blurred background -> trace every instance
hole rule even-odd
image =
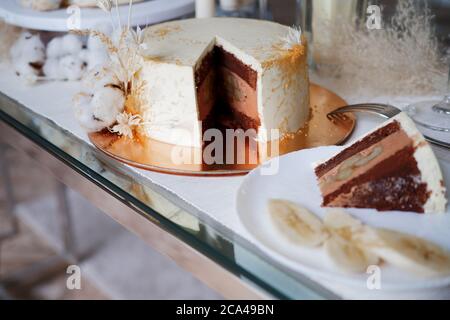
[[[163,256],[157,253],[93,206],[79,195],[66,189],[29,158],[10,148],[0,146],[0,163],[1,169],[0,194],[0,296],[12,298],[51,299],[214,299],[222,297],[204,285]],[[217,2],[213,14],[220,16],[247,17],[272,20],[287,25],[301,25],[311,42],[311,47],[336,46],[337,37],[329,34],[329,29],[319,23],[323,20],[352,25],[364,23],[367,16],[366,8],[370,3],[382,7],[383,29],[387,26],[396,12],[398,1],[386,0],[373,1],[359,0],[243,0],[239,1],[222,0]],[[416,1],[416,13],[420,14],[428,7],[433,18],[432,27],[438,41],[438,49],[444,58],[450,45],[450,0],[432,0],[427,1]],[[50,268],[48,262],[66,249],[65,228],[69,220],[75,234],[71,247],[81,259],[80,265],[83,271],[82,290],[66,290],[67,274],[61,264],[52,263]],[[313,51],[311,65],[314,70],[316,63],[330,64],[333,58]],[[198,1],[197,6],[201,6],[206,1]],[[183,17],[195,16],[194,12]],[[208,8],[202,8],[208,15]],[[442,72],[448,74],[448,68]]]

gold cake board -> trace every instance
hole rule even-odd
[[[127,164],[143,169],[173,174],[186,175],[212,176],[231,175],[240,175],[245,174],[260,164],[258,163],[230,164],[220,164],[208,165],[195,162],[189,163],[180,163],[180,161],[173,161],[174,148],[177,148],[177,152],[184,152],[184,154],[194,154],[202,151],[195,148],[176,146],[155,140],[149,139],[130,139],[105,131],[88,134],[89,138],[96,147],[109,156]],[[340,144],[346,140],[352,132],[356,123],[355,115],[347,114],[343,120],[335,121],[328,119],[326,115],[337,108],[347,104],[343,99],[331,91],[315,84],[310,84],[310,96],[311,118],[306,127],[300,130],[295,134],[291,134],[279,140],[279,155],[298,150],[315,147]],[[257,161],[265,161],[266,159]]]

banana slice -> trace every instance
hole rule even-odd
[[[353,230],[358,230],[362,226],[362,222],[356,219],[349,214],[344,211],[340,209],[329,209],[324,219],[324,223],[327,228],[338,229],[345,228],[349,228]]]
[[[399,232],[383,229],[376,229],[375,233],[380,242],[376,245],[366,247],[373,253],[377,255],[387,262],[393,265],[416,274],[424,276],[440,276],[450,274],[450,253],[442,248],[428,241],[418,237]]]
[[[378,243],[378,239],[374,233],[374,229],[366,225],[341,209],[331,209],[327,211],[327,214],[324,218],[324,225],[331,233],[336,234],[342,237],[347,240],[356,242],[359,246],[366,245],[374,245]]]
[[[377,265],[379,262],[379,258],[374,254],[366,250],[355,242],[342,237],[337,234],[333,234],[330,238],[325,241],[324,248],[327,255],[336,266],[343,271],[348,272],[365,272],[370,265]]]
[[[450,252],[424,239],[396,231],[371,227],[364,224],[342,210],[330,210],[324,218],[323,222],[316,216],[307,210],[290,201],[275,199],[269,201],[268,206],[270,214],[277,228],[292,242],[306,246],[314,247],[324,244],[324,250],[333,263],[342,270],[348,272],[365,272],[368,266],[379,264],[381,260],[407,271],[424,276],[435,276],[450,275]]]
[[[302,245],[312,247],[318,246],[322,244],[328,236],[328,235],[320,219],[306,209],[301,207],[294,203],[286,200],[273,199],[268,202],[268,207],[271,217],[279,231],[293,242]]]
[[[339,234],[342,237],[348,240],[352,239],[355,233],[362,231],[363,226],[362,222],[354,218],[342,210],[336,209],[334,210],[328,210],[327,214],[324,218],[324,226],[332,232]]]

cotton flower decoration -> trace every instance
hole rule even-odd
[[[81,79],[85,72],[85,68],[83,62],[80,58],[76,56],[69,55],[60,59],[58,62],[59,71],[62,75],[62,79],[72,81],[76,81]]]
[[[107,87],[114,87],[119,88],[121,85],[114,72],[107,66],[98,65],[86,73],[81,82],[82,91],[87,92],[85,93],[93,94],[100,89]]]
[[[74,106],[75,116],[81,126],[89,132],[94,132],[99,131],[105,128],[108,128],[117,123],[117,116],[124,111],[124,107],[125,99],[121,91],[117,89],[108,87],[104,87],[96,90],[94,93],[87,93],[83,92],[78,94],[74,97]]]
[[[74,97],[74,104],[73,106],[75,117],[80,125],[88,132],[96,132],[101,130],[106,127],[105,123],[99,119],[98,120],[93,113],[91,105],[92,96],[88,94],[80,93]]]
[[[95,49],[96,52],[103,48],[102,57],[106,58],[104,63],[96,64],[91,71],[87,73],[82,82],[83,91],[81,95],[90,97],[82,101],[78,99],[75,106],[80,124],[89,130],[98,130],[106,129],[115,134],[129,138],[133,137],[134,128],[143,124],[141,116],[128,113],[125,104],[128,98],[139,90],[139,83],[135,84],[135,78],[143,63],[142,49],[145,49],[144,42],[144,31],[139,27],[135,30],[131,28],[132,7],[133,1],[129,1],[129,13],[128,24],[122,28],[118,5],[118,1],[98,0],[96,5],[111,16],[112,32],[109,34],[101,30],[92,30],[78,31],[77,35],[89,36],[88,49]],[[115,22],[111,14],[114,6],[117,13],[117,19]],[[90,57],[87,52],[80,53],[85,59]]]
[[[105,87],[96,90],[93,95],[92,99],[90,103],[94,117],[104,122],[105,127],[109,127],[115,124],[117,115],[124,111],[125,98],[122,91],[115,88]]]
[[[302,42],[301,38],[302,34],[301,28],[298,26],[292,26],[294,27],[290,27],[287,35],[281,38],[281,39],[283,43],[282,48],[286,50],[290,50],[297,46],[301,46]]]
[[[54,37],[48,44],[46,50],[46,55],[47,59],[43,67],[43,72],[47,80],[54,80],[58,81],[65,80],[75,81],[80,80],[85,73],[88,65],[86,59],[82,58],[83,46],[81,38],[73,34],[68,34],[61,37]]]
[[[140,115],[132,115],[126,112],[125,112],[118,114],[116,118],[117,124],[113,126],[110,130],[111,132],[116,133],[122,136],[125,136],[129,138],[133,138],[133,129],[138,126],[142,124],[142,119]]]
[[[66,80],[75,81],[80,80],[90,65],[81,55],[84,49],[82,39],[78,36],[71,34],[53,38],[46,47],[38,34],[34,35],[25,31],[21,35],[10,49],[11,60],[17,75],[21,78],[29,85],[34,84],[39,81],[61,81]]]
[[[45,61],[45,46],[39,36],[40,35],[34,35],[28,32],[23,32],[10,49],[11,60],[17,75],[23,79],[28,84],[32,84],[36,82],[40,75],[42,66]]]

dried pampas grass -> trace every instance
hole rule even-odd
[[[330,33],[332,41],[320,41],[319,37],[314,38],[314,57],[318,67],[318,73],[320,77],[332,78],[335,89],[343,93],[353,94],[358,93],[369,96],[384,95],[413,95],[442,94],[446,88],[448,72],[448,65],[445,57],[439,53],[439,46],[431,23],[432,17],[427,8],[421,10],[416,7],[413,0],[398,1],[395,14],[389,23],[383,22],[382,29],[368,30],[365,25],[356,26],[357,24],[346,21],[321,21],[321,31]]]

